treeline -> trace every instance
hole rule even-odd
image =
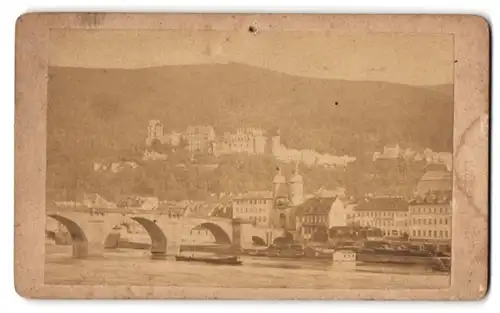
[[[235,194],[255,190],[271,190],[276,169],[279,165],[286,176],[290,176],[295,166],[291,164],[279,163],[271,156],[255,156],[244,154],[225,155],[218,158],[204,154],[192,155],[183,149],[169,154],[169,159],[162,161],[138,161],[138,168],[126,167],[115,173],[110,171],[94,171],[91,164],[84,162],[78,164],[66,163],[55,165],[48,171],[50,175],[47,182],[50,189],[67,189],[72,194],[83,191],[99,193],[109,200],[116,201],[125,196],[132,195],[155,196],[163,200],[202,200],[213,194],[231,193]],[[383,163],[358,160],[344,169],[328,169],[317,166],[312,167],[300,166],[299,170],[304,179],[304,193],[313,193],[321,189],[332,190],[338,187],[346,187],[349,195],[360,197],[368,193],[410,196],[424,172],[424,164],[420,162],[413,162],[402,160],[394,160]]]

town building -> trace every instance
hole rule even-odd
[[[112,209],[118,207],[114,203],[103,198],[100,194],[96,193],[84,193],[83,196],[82,202],[83,206],[90,208],[107,209]]]
[[[164,216],[166,216],[173,219],[179,219],[185,215],[186,214],[187,206],[181,204],[175,201],[174,201],[162,200],[164,201],[159,201],[158,208],[158,213]]]
[[[384,146],[384,147],[382,152],[374,152],[373,157],[373,161],[375,161],[379,159],[397,159],[402,156],[403,151],[402,150],[399,145],[400,144],[393,144],[395,145],[390,145]]]
[[[379,197],[366,198],[358,202],[358,204],[353,208],[355,215],[355,221],[361,226],[379,228],[386,237],[399,237],[407,235],[409,230],[408,214],[408,202],[400,197],[394,197],[385,196]]]
[[[132,195],[129,195],[118,200],[116,206],[119,208],[124,208],[140,210],[156,210],[159,206],[159,202],[158,198],[154,197],[148,197]]]
[[[450,241],[452,237],[452,205],[451,190],[449,191],[430,191],[424,196],[417,196],[409,202],[409,218],[410,224],[409,235],[411,240],[430,241],[430,242],[445,243]]]
[[[161,161],[166,160],[168,159],[168,155],[164,154],[151,150],[145,150],[143,154],[142,160],[147,161]]]
[[[94,161],[93,164],[93,171],[96,172],[108,172],[117,173],[125,169],[135,169],[139,167],[138,163],[134,161],[126,161],[106,160],[102,160],[98,161]]]
[[[306,201],[299,205],[296,211],[296,237],[301,240],[308,241],[320,239],[314,236],[322,232],[323,240],[324,241],[328,240],[328,230],[332,227],[338,227],[347,226],[347,223],[349,212],[347,212],[343,203],[339,197],[316,197],[305,200]]]
[[[233,197],[233,218],[253,222],[255,226],[266,227],[272,227],[272,212],[274,205],[273,194],[269,191],[258,191],[254,192],[249,192]]]

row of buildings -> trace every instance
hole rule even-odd
[[[213,127],[204,125],[200,126],[189,126],[185,132],[172,132],[165,134],[163,124],[157,120],[150,120],[148,127],[148,135],[146,139],[146,146],[151,147],[155,141],[177,147],[183,143],[188,151],[206,153],[217,156],[236,153],[247,153],[253,155],[272,155],[278,160],[286,163],[299,162],[308,166],[317,165],[336,168],[340,167],[344,168],[351,162],[355,161],[355,158],[346,155],[342,156],[337,156],[329,154],[322,154],[310,149],[291,149],[282,144],[279,130],[269,134],[261,129],[257,128],[240,128],[233,132],[224,132],[221,136],[217,136]],[[166,156],[147,148],[144,154],[144,159],[152,159],[159,160],[166,159]]]
[[[297,166],[290,175],[285,175],[279,167],[273,179],[271,190],[253,191],[235,195],[226,195],[221,198],[208,199],[204,201],[160,201],[154,198],[145,197],[125,199],[126,202],[112,203],[95,194],[86,195],[83,199],[83,205],[90,207],[111,208],[127,207],[145,210],[160,210],[165,214],[174,218],[194,216],[213,216],[237,219],[253,223],[257,227],[286,229],[299,241],[313,241],[315,233],[326,232],[333,228],[345,229],[354,226],[359,226],[379,229],[386,237],[407,237],[411,240],[418,240],[436,242],[450,242],[452,235],[452,177],[445,167],[429,166],[417,186],[414,196],[410,199],[387,196],[370,196],[360,199],[348,198],[342,190],[330,192],[319,191],[314,194],[304,194],[304,182]],[[207,230],[195,229],[192,235],[199,241],[210,241],[210,235]],[[60,206],[74,206],[76,203],[56,203]]]
[[[276,227],[283,228],[294,234],[298,240],[306,241],[313,240],[315,232],[325,232],[333,228],[344,228],[355,225],[380,229],[385,237],[407,237],[412,240],[448,242],[451,238],[452,199],[451,194],[451,177],[445,168],[440,170],[429,170],[420,181],[414,196],[410,200],[399,197],[383,196],[371,197],[355,200],[342,194],[332,195],[324,195],[320,194],[303,196],[303,181],[298,169],[294,171],[287,180],[279,169],[273,181],[273,191],[250,192],[233,197],[233,217],[253,222],[257,227]]]

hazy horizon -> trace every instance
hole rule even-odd
[[[396,82],[381,80],[357,80],[337,78],[311,77],[292,74],[274,70],[273,69],[257,66],[239,62],[234,62],[221,63],[204,63],[182,64],[171,64],[151,66],[132,68],[94,67],[70,66],[49,65],[48,68],[74,69],[81,70],[95,70],[108,71],[112,70],[121,71],[134,71],[158,69],[169,67],[196,66],[213,66],[236,65],[259,69],[277,73],[293,77],[298,77],[316,80],[322,80],[341,81],[359,83],[386,83],[396,85],[403,85],[418,88],[425,88],[443,86],[452,86],[454,82],[431,84],[424,84],[418,85]]]

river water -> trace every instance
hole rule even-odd
[[[379,289],[448,288],[450,281],[449,275],[428,272],[422,268],[374,266],[359,266],[355,269],[337,268],[326,260],[279,260],[260,257],[242,257],[243,266],[232,266],[177,262],[173,259],[161,260],[150,260],[148,250],[107,250],[102,258],[75,259],[71,258],[71,246],[59,246],[48,244],[46,247],[45,284],[128,285],[185,286],[185,287],[282,288],[345,289]]]

